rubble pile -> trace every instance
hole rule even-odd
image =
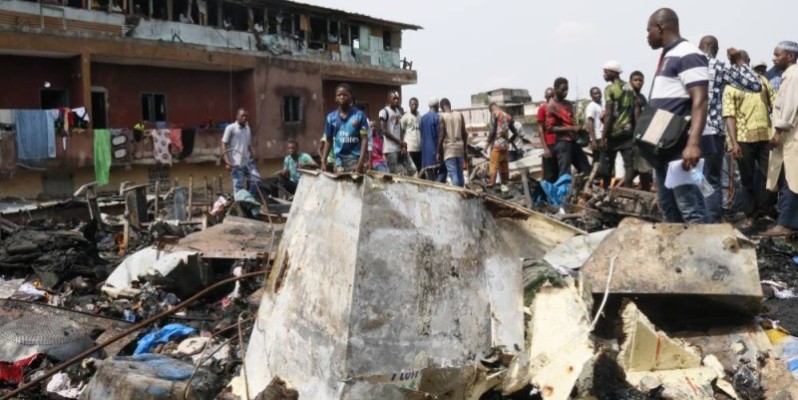
[[[234,202],[204,223],[151,221],[142,225],[136,246],[126,246],[113,226],[68,221],[2,225],[0,313],[0,398],[95,399],[430,399],[463,400],[539,399],[798,399],[798,313],[798,246],[786,239],[753,241],[729,225],[678,225],[657,223],[653,196],[628,189],[587,187],[577,175],[558,209],[533,201],[543,190],[525,170],[502,191],[465,190],[400,176],[304,174],[284,226],[266,222],[268,209],[238,218]]]

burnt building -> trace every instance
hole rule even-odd
[[[12,128],[0,135],[0,196],[65,195],[94,178],[95,131],[108,129],[132,139],[128,132],[141,122],[146,128],[190,131],[191,148],[175,152],[172,165],[156,160],[146,138],[112,161],[108,191],[125,181],[140,183],[221,175],[229,187],[230,180],[220,161],[220,141],[224,123],[232,121],[239,106],[249,110],[254,149],[264,176],[279,168],[287,140],[298,140],[301,149],[314,155],[323,131],[325,114],[334,108],[334,86],[343,81],[354,86],[357,104],[373,119],[384,104],[387,92],[416,82],[417,76],[410,62],[400,56],[403,31],[420,27],[337,10],[281,0],[43,0],[39,1],[0,0],[0,76],[3,82],[0,94],[0,110],[82,109],[89,121],[81,126],[73,125],[56,135],[54,155],[31,163],[21,160]]]

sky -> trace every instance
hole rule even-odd
[[[570,81],[570,98],[585,98],[592,86],[604,87],[602,65],[609,60],[618,60],[623,67],[625,81],[633,70],[641,70],[646,76],[646,92],[659,55],[647,45],[645,29],[649,15],[659,7],[671,7],[679,14],[682,36],[697,45],[702,36],[711,34],[719,38],[720,58],[725,60],[725,48],[735,47],[747,50],[753,62],[762,60],[771,65],[773,48],[781,40],[798,40],[795,18],[798,13],[798,2],[783,0],[682,0],[658,2],[637,0],[571,0],[567,1],[497,0],[408,0],[396,1],[374,0],[300,0],[303,2],[422,26],[424,30],[404,32],[401,55],[411,61],[418,74],[418,84],[403,87],[403,103],[411,97],[419,97],[423,106],[430,97],[448,97],[456,108],[469,106],[471,94],[503,87],[528,89],[534,101],[541,100],[545,89],[560,75]]]

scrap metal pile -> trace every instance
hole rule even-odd
[[[598,220],[588,232],[530,209],[532,193],[521,184],[495,196],[484,190],[460,189],[416,179],[378,174],[337,176],[305,172],[284,225],[263,209],[262,219],[240,218],[225,212],[198,224],[197,214],[208,215],[215,209],[209,200],[201,214],[190,210],[182,224],[153,219],[148,207],[146,221],[130,219],[131,202],[119,230],[106,223],[93,231],[90,221],[57,223],[1,221],[0,266],[4,275],[0,293],[0,398],[161,399],[430,399],[463,400],[536,399],[798,399],[798,350],[797,330],[798,249],[790,241],[752,241],[728,225],[675,225],[650,222],[654,211],[652,196],[621,190],[566,193],[578,218],[557,213],[566,222]],[[40,268],[51,259],[72,260],[60,267]],[[127,225],[139,225],[126,234],[136,240],[124,240]],[[222,207],[241,213],[232,201]]]

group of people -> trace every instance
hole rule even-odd
[[[672,9],[662,8],[650,17],[647,28],[649,46],[661,52],[649,99],[641,93],[645,77],[640,71],[631,72],[628,83],[621,78],[623,70],[618,61],[609,61],[603,65],[603,78],[608,84],[603,92],[598,86],[590,89],[591,102],[585,109],[585,124],[577,123],[573,104],[567,100],[568,80],[559,77],[545,93],[546,103],[540,107],[537,118],[540,136],[544,149],[543,160],[544,178],[552,183],[573,169],[582,174],[588,174],[606,187],[610,187],[617,156],[621,155],[624,167],[621,186],[630,187],[638,176],[641,189],[650,190],[656,180],[659,205],[666,222],[719,223],[724,219],[724,169],[739,172],[743,200],[739,211],[745,214],[744,226],[750,226],[756,217],[768,214],[774,202],[767,190],[778,191],[778,220],[775,226],[760,234],[764,236],[789,235],[798,229],[798,196],[789,188],[798,188],[798,150],[793,149],[798,110],[798,81],[793,81],[798,45],[793,42],[781,42],[774,51],[774,67],[768,72],[766,63],[760,62],[752,66],[747,52],[733,48],[727,49],[728,64],[718,58],[719,44],[715,36],[704,36],[697,47],[681,37],[678,16]],[[711,189],[702,191],[700,184],[666,186],[667,176],[677,162],[686,171],[702,165],[701,173]],[[652,143],[647,142],[650,134],[668,136],[667,131],[677,129],[670,139]],[[583,147],[591,149],[593,161],[591,166]]]
[[[567,100],[569,86],[566,78],[557,78],[545,93],[546,103],[540,107],[537,118],[542,147],[544,178],[552,182],[573,171],[588,174],[606,187],[610,186],[616,159],[620,153],[624,165],[623,186],[631,186],[638,176],[641,189],[650,190],[655,182],[659,203],[665,222],[692,223],[717,223],[723,221],[723,164],[738,166],[744,201],[741,210],[749,220],[768,213],[776,202],[779,220],[761,236],[788,235],[798,231],[798,157],[798,70],[798,43],[786,41],[777,44],[770,72],[763,61],[752,66],[747,52],[733,48],[727,49],[728,63],[718,59],[719,43],[714,36],[705,36],[696,47],[681,37],[678,16],[672,9],[661,8],[650,16],[647,27],[649,47],[661,51],[649,98],[640,93],[646,77],[639,71],[631,72],[628,83],[622,79],[623,69],[616,60],[603,64],[603,78],[608,84],[603,92],[597,87],[590,89],[591,102],[585,109],[586,122],[578,124],[573,103]],[[341,173],[362,173],[370,170],[403,175],[416,175],[441,182],[450,179],[453,185],[464,186],[467,140],[465,119],[461,113],[453,111],[449,99],[430,99],[428,112],[420,116],[418,99],[409,99],[409,112],[403,112],[399,92],[391,91],[377,121],[371,121],[355,105],[353,87],[342,82],[335,90],[336,109],[327,115],[320,149],[321,169]],[[491,103],[492,124],[487,148],[490,159],[488,187],[508,180],[509,153],[518,135],[517,123],[499,107]],[[234,184],[252,171],[239,159],[248,154],[249,148],[231,139],[245,127],[246,111],[240,110],[237,124],[226,130],[222,147],[233,145],[237,154],[230,155]],[[290,143],[282,174],[294,188],[299,178],[297,168],[316,165],[310,156],[297,152],[296,142]],[[667,185],[669,171],[692,171],[699,166],[710,193],[698,184]],[[592,166],[583,148],[589,146],[594,161]],[[778,191],[777,202],[768,193]]]
[[[405,112],[401,106],[401,97],[397,91],[389,92],[386,106],[379,111],[378,121],[369,121],[365,113],[354,105],[354,92],[350,85],[343,83],[337,86],[335,92],[337,109],[329,113],[325,120],[325,131],[321,141],[320,156],[322,170],[344,173],[362,173],[370,170],[408,176],[418,175],[442,182],[449,178],[454,186],[465,186],[464,173],[466,144],[467,138],[465,120],[462,114],[453,110],[449,99],[430,99],[428,112],[421,116],[419,110],[419,101],[415,97],[409,100],[409,111]]]

